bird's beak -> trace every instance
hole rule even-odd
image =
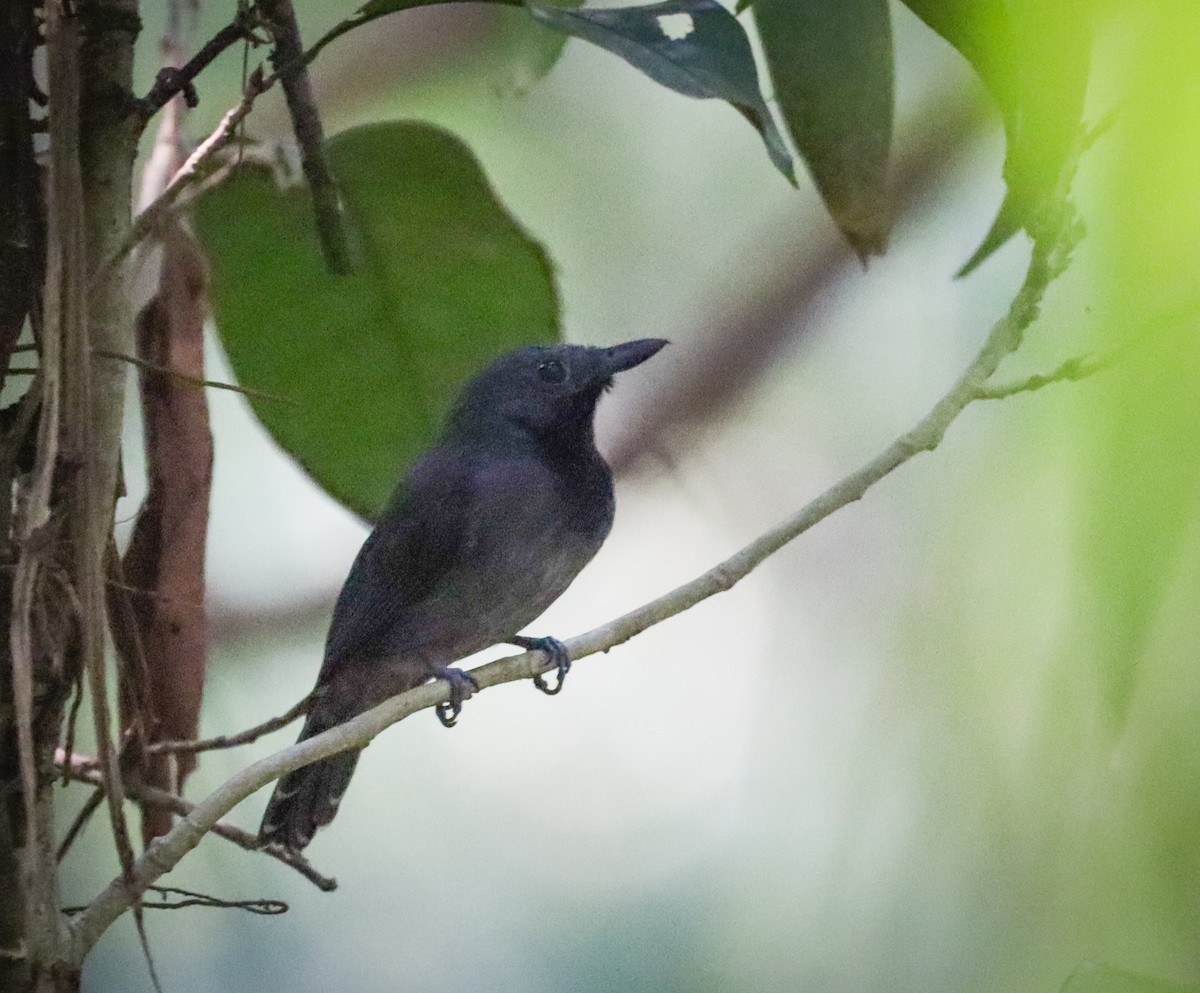
[[[630,369],[646,361],[662,349],[669,342],[663,339],[647,338],[627,342],[600,350],[604,357],[608,376]]]

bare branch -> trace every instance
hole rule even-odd
[[[241,101],[224,115],[216,128],[192,153],[172,178],[162,193],[149,204],[135,219],[119,244],[97,269],[90,283],[94,287],[110,277],[117,267],[141,241],[171,215],[173,206],[182,193],[202,177],[204,169],[232,140],[240,124],[250,112],[256,99],[274,83],[274,77],[264,80],[261,71],[257,70],[250,77]]]
[[[283,88],[295,138],[300,152],[301,166],[308,183],[314,209],[318,236],[328,270],[335,275],[347,275],[354,271],[340,196],[325,154],[324,133],[303,54],[303,48],[292,0],[260,0],[260,14],[274,37],[275,45],[271,60]]]
[[[230,748],[253,742],[262,736],[284,727],[309,712],[312,702],[311,694],[301,700],[285,713],[238,733],[190,741],[167,741],[155,742],[147,747],[148,754],[194,752]]]
[[[92,354],[96,357],[125,362],[144,370],[168,376],[180,382],[189,384],[201,388],[212,388],[226,390],[251,397],[297,406],[297,401],[285,396],[238,385],[196,377],[136,356],[102,350],[93,350]]]
[[[301,854],[278,846],[264,846],[256,835],[226,821],[216,821],[211,827],[211,832],[249,851],[260,851],[294,869],[324,892],[330,892],[337,888],[336,879],[323,875]],[[187,817],[195,810],[196,804],[174,793],[131,779],[126,784],[126,798],[148,805],[162,808],[182,817]],[[67,756],[61,753],[56,756],[56,766],[65,778],[97,787],[97,794],[103,791],[103,780],[94,759],[80,755]]]
[[[193,81],[213,60],[229,47],[241,41],[252,41],[256,40],[244,15],[239,12],[232,22],[220,29],[188,62],[181,66],[169,65],[160,70],[150,91],[143,100],[141,109],[147,120],[170,101],[177,94],[182,93],[188,106],[193,108],[199,103]]]
[[[73,821],[59,846],[57,853],[57,861],[61,862],[66,856],[74,842],[82,832],[99,806],[105,802],[105,792],[102,785],[96,787],[85,802]]]

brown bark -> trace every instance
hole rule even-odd
[[[0,315],[0,353],[10,344],[20,298],[38,314],[40,373],[15,419],[36,430],[37,442],[31,465],[18,464],[15,434],[0,452],[0,476],[17,484],[17,511],[12,524],[14,568],[6,571],[3,619],[9,631],[0,699],[0,882],[0,987],[18,993],[78,990],[82,960],[60,908],[55,839],[53,771],[55,751],[63,729],[65,703],[78,675],[89,673],[94,690],[103,685],[104,617],[104,567],[115,497],[126,370],[92,362],[92,348],[129,351],[132,335],[120,272],[91,286],[90,275],[129,228],[131,170],[141,125],[131,91],[133,44],[139,27],[136,0],[49,0],[44,6],[47,61],[49,153],[44,207],[20,155],[30,124],[16,121],[9,83],[18,86],[25,115],[32,78],[9,63],[13,43],[24,59],[30,39],[12,40],[9,33],[23,3],[6,5],[0,29],[5,101],[0,111],[4,153],[4,196],[12,198],[16,225],[1,235],[0,263],[19,278]],[[115,827],[119,820],[119,787],[113,803]],[[40,263],[44,211],[45,269]],[[39,302],[36,281],[44,278]]]
[[[136,648],[116,642],[123,655],[132,662],[144,658],[148,693],[122,693],[125,700],[144,697],[149,705],[147,736],[148,741],[196,739],[207,656],[204,604],[204,568],[213,452],[206,395],[193,381],[204,377],[203,324],[206,312],[206,264],[196,242],[176,226],[166,234],[159,292],[138,317],[138,356],[160,368],[180,372],[189,380],[147,369],[141,373],[141,392],[150,488],[135,525],[123,568],[140,644]],[[194,753],[150,755],[142,772],[146,784],[181,794],[183,782],[197,764]],[[143,804],[142,829],[144,843],[167,832],[173,823],[170,810]]]

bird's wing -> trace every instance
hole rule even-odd
[[[396,625],[403,624],[406,610],[431,591],[451,568],[465,536],[475,489],[472,471],[463,459],[450,452],[436,451],[423,458],[402,481],[393,500],[362,547],[339,595],[328,637],[319,682],[323,682],[344,659],[370,657]]]

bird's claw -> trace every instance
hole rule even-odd
[[[533,680],[535,687],[547,695],[555,695],[561,692],[567,674],[571,666],[571,662],[567,648],[563,643],[552,637],[531,638],[519,636],[512,639],[511,643],[528,650],[538,650],[544,652],[548,658],[556,667],[557,683],[551,688],[541,674],[534,675]]]
[[[446,667],[436,673],[437,678],[445,680],[450,685],[450,696],[447,702],[437,704],[435,710],[438,720],[447,728],[455,726],[458,717],[461,712],[463,702],[480,689],[478,682],[472,675],[457,668]]]

